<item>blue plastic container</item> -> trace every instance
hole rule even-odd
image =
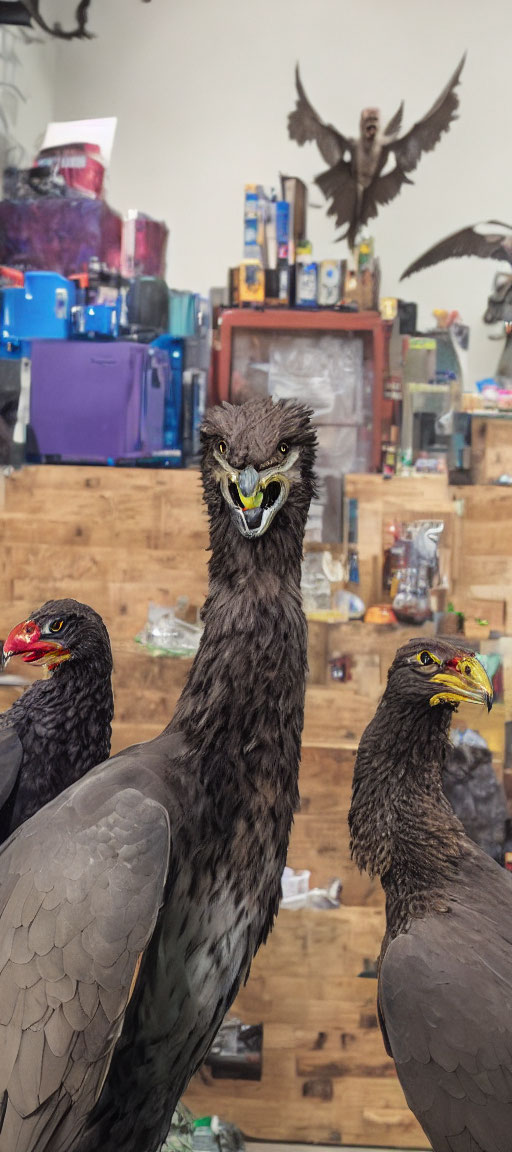
[[[0,304],[1,312],[1,344],[6,346],[36,339],[68,339],[71,331],[71,311],[76,301],[76,289],[73,283],[56,273],[41,271],[34,271],[25,273],[25,283],[23,287],[6,287],[1,290]]]

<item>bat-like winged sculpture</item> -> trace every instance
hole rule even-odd
[[[402,280],[419,271],[437,264],[448,259],[472,256],[497,260],[506,261],[512,266],[512,226],[496,220],[492,220],[466,227],[448,236],[429,249],[408,266],[400,278]],[[505,234],[497,229],[506,229]],[[479,232],[478,229],[487,229]]]
[[[358,230],[378,213],[380,205],[387,204],[397,196],[403,185],[412,183],[408,174],[416,168],[423,153],[433,150],[456,116],[459,101],[456,90],[465,60],[465,54],[450,80],[428,113],[405,133],[400,135],[404,107],[403,102],[384,130],[381,129],[379,109],[367,108],[361,112],[360,133],[357,139],[345,135],[332,126],[322,121],[306,96],[297,65],[296,72],[297,102],[288,119],[289,136],[300,145],[315,141],[328,168],[314,180],[330,203],[328,214],[334,216],[337,227],[348,227],[339,239],[347,238],[350,248],[354,246]],[[386,172],[390,158],[394,166]]]

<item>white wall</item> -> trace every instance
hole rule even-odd
[[[41,43],[36,31],[26,31],[25,37],[18,28],[3,25],[0,29],[0,103],[8,124],[7,141],[3,121],[0,134],[2,138],[2,161],[5,155],[7,162],[31,164],[47,123],[53,116],[56,44],[41,35]],[[29,37],[32,42],[26,42]]]
[[[458,308],[472,329],[471,375],[476,379],[493,371],[501,345],[490,344],[481,318],[497,264],[475,260],[454,261],[419,275],[399,288],[398,278],[408,262],[436,240],[463,225],[489,217],[512,218],[512,151],[510,143],[512,4],[506,0],[430,0],[429,4],[408,0],[206,0],[92,0],[90,23],[97,40],[57,46],[56,107],[60,118],[117,114],[119,123],[110,179],[109,200],[119,210],[134,206],[166,219],[172,231],[168,276],[174,286],[204,289],[225,282],[227,266],[242,258],[242,189],[246,180],[274,184],[281,169],[310,180],[324,166],[313,144],[301,149],[287,138],[286,118],[294,103],[294,65],[299,60],[307,93],[321,115],[348,132],[356,132],[361,107],[375,103],[388,118],[405,97],[407,126],[427,111],[447,81],[465,48],[469,54],[462,78],[460,119],[417,169],[414,188],[406,188],[393,204],[383,209],[373,229],[383,268],[383,292],[419,300],[422,324],[428,324],[433,307]],[[333,244],[334,230],[323,211],[309,211],[309,231],[317,258],[344,254],[342,246]],[[311,198],[320,204],[322,194],[312,187]]]

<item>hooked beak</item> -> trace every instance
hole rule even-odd
[[[476,656],[462,654],[444,665],[444,671],[433,676],[429,682],[443,686],[446,690],[436,693],[430,700],[430,706],[445,702],[458,704],[465,701],[486,705],[489,712],[493,702],[493,689],[488,676],[483,666]]]
[[[60,663],[70,658],[71,654],[68,649],[56,641],[42,640],[39,627],[34,621],[30,620],[21,623],[12,629],[4,643],[2,654],[2,668],[6,666],[11,658],[16,655],[22,655],[24,662],[33,663],[37,666],[46,666],[51,671]]]
[[[278,511],[287,500],[290,488],[290,481],[287,474],[298,458],[298,450],[293,450],[279,468],[271,468],[258,472],[254,467],[249,466],[242,470],[233,469],[222,457],[215,453],[216,458],[222,469],[220,484],[222,492],[237,528],[244,537],[251,538],[262,536],[267,530]]]

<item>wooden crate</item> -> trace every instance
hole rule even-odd
[[[471,454],[473,479],[475,484],[483,485],[495,482],[502,474],[512,475],[512,422],[508,418],[498,417],[490,414],[486,416],[473,416],[471,422]]]

